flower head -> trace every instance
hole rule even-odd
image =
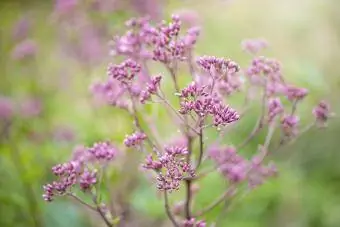
[[[127,135],[124,141],[125,146],[130,147],[136,146],[141,144],[147,137],[145,133],[141,132],[136,132],[131,135]]]
[[[154,161],[151,155],[148,156],[145,163],[143,167],[147,169],[153,169],[158,171],[157,184],[157,189],[162,190],[170,191],[179,189],[180,183],[186,174],[191,177],[195,176],[194,170],[191,166],[191,164],[186,161],[184,157],[188,152],[186,147],[166,146],[164,154],[159,154],[157,161]]]
[[[320,101],[318,105],[313,109],[313,113],[317,121],[318,121],[322,123],[328,122],[327,121],[330,115],[330,107],[328,103],[324,101]]]
[[[242,42],[242,49],[247,52],[251,54],[256,54],[260,51],[268,46],[268,44],[266,40],[262,39],[247,39],[243,41]]]
[[[22,60],[34,57],[37,51],[37,45],[33,40],[29,40],[27,39],[16,45],[12,52],[12,58],[15,60]]]
[[[94,160],[103,161],[109,161],[113,159],[117,154],[117,148],[113,146],[110,142],[97,142],[99,143],[95,143],[92,147],[88,148],[88,152],[96,159]]]
[[[282,118],[281,123],[282,128],[286,136],[288,136],[288,137],[297,135],[298,131],[298,129],[299,117],[294,115],[287,115]]]

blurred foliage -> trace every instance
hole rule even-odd
[[[77,144],[90,144],[95,141],[107,139],[120,142],[130,130],[131,125],[130,120],[119,111],[106,107],[97,108],[91,104],[88,89],[91,82],[104,77],[107,59],[89,68],[62,54],[58,45],[58,36],[55,28],[51,22],[52,1],[0,1],[0,42],[1,48],[0,69],[0,84],[1,94],[19,99],[29,95],[40,96],[43,104],[43,114],[34,120],[16,119],[11,128],[10,137],[1,141],[0,152],[0,226],[75,226],[99,226],[95,217],[71,200],[59,200],[52,204],[47,204],[41,200],[42,184],[51,179],[50,168],[53,164],[61,162],[69,156],[73,146]],[[340,60],[340,19],[339,2],[335,0],[285,0],[261,0],[257,1],[245,0],[194,0],[178,1],[172,0],[165,3],[165,16],[180,9],[189,9],[197,12],[204,31],[197,49],[197,55],[203,54],[227,56],[245,66],[249,63],[250,59],[240,48],[240,43],[244,38],[265,37],[272,47],[263,54],[279,59],[284,67],[284,71],[288,79],[311,90],[305,106],[300,107],[299,113],[309,120],[312,116],[310,110],[317,100],[323,97],[332,103],[333,111],[339,113]],[[220,217],[221,206],[206,215],[207,221],[219,219],[222,226],[253,227],[261,226],[294,227],[340,227],[340,164],[339,142],[340,122],[337,117],[331,121],[329,128],[322,131],[313,130],[306,134],[293,145],[274,155],[278,162],[280,173],[279,177],[250,193],[233,203],[227,213]],[[125,182],[128,176],[134,176],[138,170],[138,162],[132,163],[126,162],[121,172],[111,172],[109,178],[117,191],[115,198],[131,202],[135,217],[142,223],[144,219],[151,219],[154,226],[161,226],[156,220],[162,220],[165,216],[160,196],[143,176],[131,178],[131,182]],[[28,61],[14,61],[11,57],[11,52],[16,44],[11,35],[12,27],[25,12],[29,14],[33,26],[29,36],[38,43],[38,50],[35,58]],[[200,189],[195,202],[199,209],[213,201],[223,190],[225,183],[221,177],[216,173],[199,182]],[[239,126],[230,134],[226,135],[225,143],[238,143],[249,133],[255,122],[255,112],[242,119]],[[113,34],[132,12],[119,11],[108,15],[104,18]],[[64,126],[70,127],[75,134],[73,141],[58,141],[53,136],[53,129]],[[159,122],[163,122],[165,117],[162,111],[150,108],[150,114],[154,114]],[[263,135],[259,135],[247,148],[246,152],[253,152]],[[177,202],[183,192],[179,191],[171,195],[171,202]],[[170,126],[161,131],[169,138],[175,136],[166,132],[173,130]],[[229,101],[237,106],[241,99],[237,98]],[[216,131],[207,136],[207,140],[216,137]],[[137,159],[136,155],[129,151],[126,155]],[[131,185],[131,191],[124,191]],[[153,68],[155,72],[163,69]]]

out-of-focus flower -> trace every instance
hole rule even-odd
[[[262,39],[247,39],[242,42],[242,49],[252,54],[256,54],[260,51],[268,46],[268,44],[266,40]]]
[[[285,135],[289,137],[297,135],[298,131],[298,129],[299,117],[294,115],[285,115],[281,121],[281,124],[283,131],[285,134]]]
[[[68,126],[59,126],[55,128],[53,132],[53,136],[56,141],[64,141],[69,142],[74,141],[74,140],[76,136],[74,131],[73,128],[72,128]]]
[[[11,99],[7,97],[4,96],[0,96],[0,120],[7,120],[11,118],[13,116],[14,112],[14,105]]]
[[[78,4],[78,0],[56,0],[55,3],[54,10],[56,14],[64,15],[65,14],[70,13],[76,8]]]
[[[182,222],[181,227],[206,227],[206,222],[202,220],[197,220],[194,218],[192,218],[188,220],[185,220]]]
[[[280,100],[280,98],[273,98],[268,101],[268,122],[272,122],[274,118],[282,113],[283,113],[284,109],[282,104]]]
[[[161,18],[162,12],[162,1],[160,0],[132,0],[131,3],[132,6],[140,15],[145,16],[149,16],[154,20],[158,20]]]
[[[28,14],[25,14],[14,24],[12,32],[12,36],[14,40],[23,40],[27,38],[29,31],[31,27],[31,22],[30,18]]]
[[[285,93],[287,98],[291,101],[297,101],[302,100],[307,94],[308,96],[308,90],[304,88],[299,88],[291,85],[287,85]]]
[[[27,39],[16,45],[12,52],[12,58],[15,60],[21,60],[30,58],[34,57],[37,51],[37,45],[34,40]]]
[[[330,105],[325,101],[320,101],[318,105],[314,107],[313,111],[313,115],[314,115],[316,120],[320,125],[325,126],[329,118],[332,114],[330,111]]]
[[[175,14],[179,16],[180,19],[184,26],[191,27],[198,26],[200,23],[200,18],[199,14],[195,11],[190,9],[180,9],[176,11]]]
[[[38,116],[41,113],[42,109],[42,104],[40,100],[36,98],[28,98],[26,99],[21,101],[20,104],[20,112],[19,110],[20,116],[21,116],[25,118],[30,118]]]

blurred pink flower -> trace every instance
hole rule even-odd
[[[35,41],[28,39],[25,40],[16,45],[12,52],[12,59],[17,60],[21,60],[30,58],[35,56],[35,55],[37,51],[37,45]]]

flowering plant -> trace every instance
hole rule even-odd
[[[308,93],[307,89],[294,86],[284,79],[279,62],[273,59],[257,56],[257,53],[266,46],[265,40],[245,40],[242,47],[253,56],[252,64],[244,70],[233,60],[211,56],[202,56],[194,59],[194,49],[201,30],[197,27],[189,28],[186,32],[182,32],[181,22],[178,16],[173,16],[169,23],[164,22],[154,25],[146,18],[132,19],[126,22],[127,32],[121,36],[114,37],[111,44],[111,55],[124,60],[119,63],[111,63],[107,69],[107,81],[93,84],[91,89],[95,97],[116,108],[122,109],[132,117],[134,132],[126,137],[123,143],[125,147],[142,153],[146,158],[141,165],[144,170],[152,175],[155,187],[163,193],[165,212],[173,226],[200,227],[207,226],[202,216],[224,202],[232,199],[247,188],[252,189],[262,184],[268,179],[277,175],[275,164],[270,159],[270,155],[290,143],[313,126],[324,126],[331,115],[329,105],[323,100],[312,110],[316,121],[301,129],[296,111],[298,106],[304,99]],[[106,141],[96,143],[89,147],[77,147],[69,161],[51,168],[58,180],[44,186],[44,199],[50,202],[57,196],[70,196],[98,213],[109,227],[117,224],[121,217],[103,202],[100,188],[103,183],[105,171],[122,151],[121,146]],[[198,180],[218,170],[228,183],[228,187],[222,195],[201,211],[193,208],[194,195]],[[167,112],[171,121],[180,132],[182,137],[174,142],[168,143],[160,135],[157,128],[150,121],[147,128],[141,123],[149,119],[147,109],[148,105],[162,105]],[[224,145],[222,139],[226,133],[236,127],[244,115],[251,107],[251,101],[260,102],[260,111],[257,122],[249,136],[240,144]],[[265,139],[250,158],[245,157],[239,152],[262,131],[268,131]],[[169,194],[184,187],[185,195],[180,207],[172,209],[168,198]],[[228,98],[237,93],[244,93],[244,104],[234,109],[227,104]],[[164,74],[150,75],[150,63],[159,63],[168,71]],[[181,67],[187,67],[189,83],[183,88],[180,83],[181,77],[179,71]],[[213,141],[207,140],[206,135],[208,130],[216,130],[220,136]],[[84,200],[76,194],[76,187],[91,198],[91,202]],[[215,164],[212,168],[202,168],[204,160],[212,159]],[[275,145],[272,139],[276,129],[280,130],[280,141]],[[166,91],[168,78],[173,86],[171,93]],[[283,105],[283,99],[287,100],[287,106]],[[176,98],[169,98],[170,94]]]

